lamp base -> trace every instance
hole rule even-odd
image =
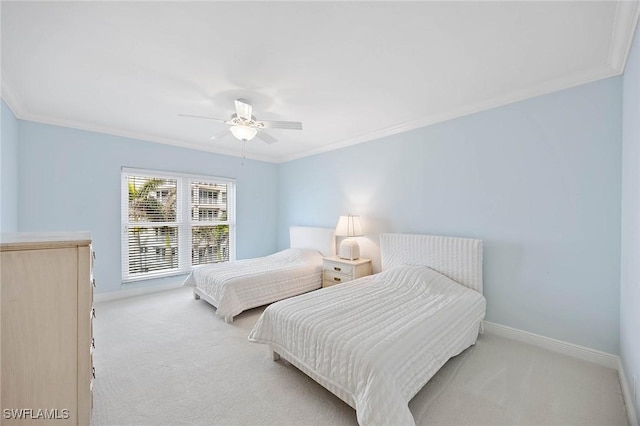
[[[356,239],[346,238],[341,243],[339,248],[339,252],[338,256],[343,259],[351,260],[355,260],[359,259],[360,255],[360,249]]]

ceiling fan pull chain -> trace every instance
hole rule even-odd
[[[246,140],[243,140],[243,145],[242,160],[241,165],[244,166],[245,154],[245,152]]]

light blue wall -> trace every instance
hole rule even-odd
[[[364,256],[373,257],[378,270],[377,235],[382,232],[411,232],[479,237],[485,241],[485,291],[488,301],[487,320],[612,353],[619,353],[619,330],[625,343],[637,346],[637,338],[627,338],[624,302],[620,327],[620,290],[622,134],[622,78],[612,78],[347,148],[277,165],[248,160],[242,168],[240,159],[147,142],[13,119],[11,146],[18,146],[17,184],[10,186],[18,198],[18,230],[27,231],[86,229],[92,232],[98,256],[96,271],[100,293],[154,284],[159,280],[124,285],[120,284],[120,170],[122,166],[215,175],[238,179],[238,258],[259,256],[287,247],[289,225],[335,226],[338,216],[348,212],[362,214],[368,235],[360,240]],[[633,214],[639,199],[625,188],[625,212]],[[637,97],[635,110],[626,108],[625,115],[637,114]],[[638,149],[625,138],[626,149]],[[633,85],[625,78],[625,93]],[[626,164],[637,170],[640,161]]]
[[[273,253],[276,247],[277,183],[277,165],[245,159],[243,167],[239,158],[220,155],[120,137],[24,121],[19,121],[20,139],[18,173],[20,185],[18,226],[20,231],[86,230],[91,231],[97,256],[95,275],[98,283],[97,292],[102,293],[173,281],[177,278],[121,284],[121,258],[120,185],[121,167],[152,169],[235,178],[237,191],[237,259],[255,257]]]
[[[340,213],[362,214],[367,237],[360,239],[363,255],[377,260],[377,233],[388,232],[443,234],[481,238],[485,245],[485,294],[487,298],[487,320],[531,332],[615,354],[619,351],[621,151],[621,78],[611,78],[351,147],[284,163],[279,170],[279,249],[287,245],[287,226],[295,224],[334,226]]]
[[[0,132],[0,232],[13,232],[17,231],[17,216],[18,172],[17,168],[18,156],[18,122],[13,113],[3,101],[1,101]]]
[[[633,386],[633,376],[640,382],[640,220],[640,31],[636,30],[634,42],[627,62],[623,80],[623,127],[622,222],[622,244],[620,322],[620,343],[621,357],[629,386]],[[640,416],[640,400],[635,400],[635,412]]]

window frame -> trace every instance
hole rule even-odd
[[[182,173],[178,172],[122,167],[121,172],[121,275],[122,283],[128,283],[151,279],[189,274],[193,269],[191,247],[192,231],[193,227],[228,225],[229,229],[229,261],[236,259],[236,181],[232,178]],[[129,274],[129,227],[134,224],[140,227],[157,227],[168,226],[177,228],[178,237],[178,267],[168,270]],[[128,179],[130,175],[164,179],[176,179],[176,222],[129,222],[129,196]],[[191,186],[193,182],[220,184],[227,185],[227,219],[223,221],[200,221],[192,219],[192,201]]]

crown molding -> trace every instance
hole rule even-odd
[[[609,65],[619,74],[623,73],[632,43],[640,14],[640,0],[624,0],[617,3],[608,58]]]
[[[533,98],[619,75],[616,70],[607,65],[600,68],[541,83],[535,86],[521,90],[513,91],[508,94],[473,104],[463,106],[453,110],[412,121],[405,122],[369,133],[318,148],[293,155],[281,157],[278,162],[282,163],[343,148],[365,142],[406,132],[420,128],[473,114],[493,109],[510,104]]]
[[[5,103],[11,110],[16,118],[21,119],[25,116],[25,110],[24,106],[17,96],[12,84],[9,80],[6,73],[0,69],[1,78],[0,82],[1,88],[1,96]]]
[[[213,145],[208,147],[201,144],[168,138],[164,138],[151,134],[128,131],[119,129],[112,127],[93,124],[89,124],[73,120],[68,120],[32,114],[25,114],[18,118],[26,121],[30,121],[44,124],[109,135],[139,140],[147,142],[156,143],[190,149],[207,152],[239,158],[243,157],[235,151],[221,149]],[[273,157],[246,154],[245,157],[247,159],[273,163],[277,162]]]
[[[446,112],[384,128],[370,133],[347,139],[332,144],[286,156],[278,157],[248,154],[244,158],[260,161],[279,164],[307,157],[406,132],[419,128],[443,122],[517,102],[618,75],[617,70],[609,66],[542,83],[527,89],[516,91],[485,101],[465,106]],[[185,141],[159,137],[155,135],[128,131],[107,126],[103,126],[27,113],[18,98],[13,95],[10,84],[4,85],[7,81],[3,74],[3,85],[2,89],[3,97],[18,119],[87,131],[157,143],[235,157],[241,157],[237,152]],[[5,99],[5,88],[8,95]]]
[[[221,149],[214,146],[208,147],[201,144],[166,138],[159,137],[155,135],[144,133],[133,132],[112,127],[85,123],[73,120],[68,120],[29,113],[20,100],[6,74],[0,70],[1,74],[1,96],[3,100],[11,110],[16,118],[21,120],[91,132],[134,139],[153,143],[157,143],[184,148],[241,158],[242,156],[234,151]],[[279,162],[275,157],[246,154],[245,158],[252,160],[274,163]]]

